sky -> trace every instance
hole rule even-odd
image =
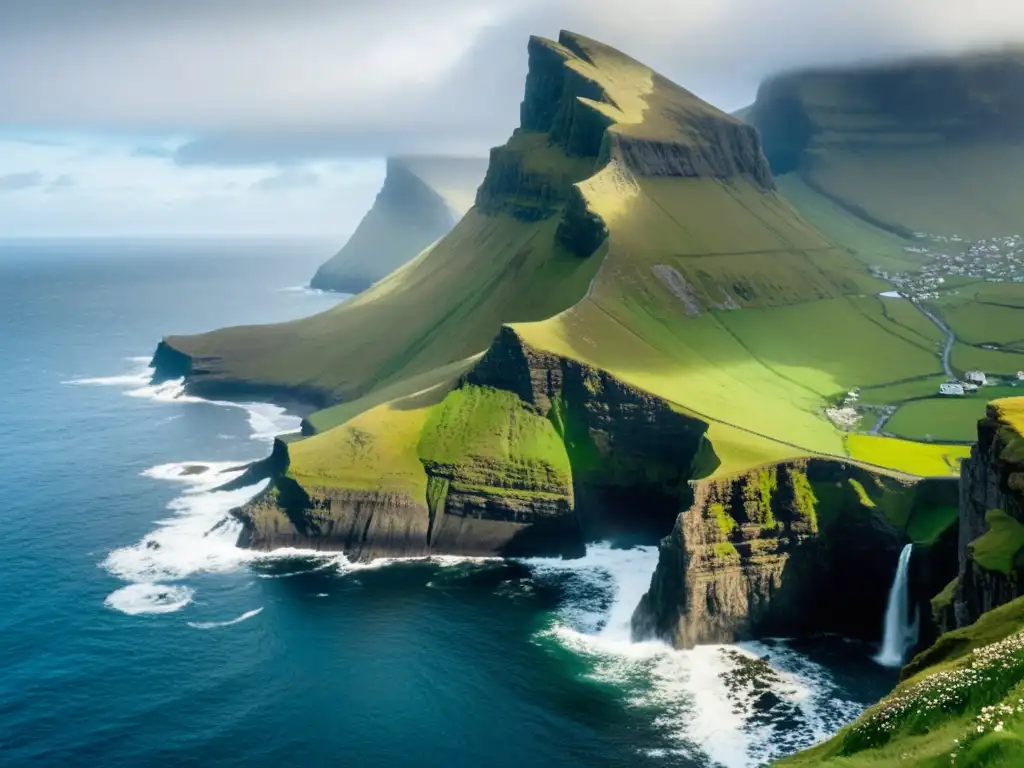
[[[554,37],[565,27],[614,45],[724,109],[732,111],[751,102],[761,78],[794,67],[986,47],[1024,40],[1024,5],[1003,0],[507,0],[0,0],[0,236],[162,234],[296,234],[345,237],[354,228],[380,188],[388,153],[483,155],[490,146],[502,143],[516,125],[526,69],[526,43],[530,33]]]

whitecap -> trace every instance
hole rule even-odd
[[[135,544],[112,551],[101,565],[114,575],[127,581],[142,582],[161,580],[180,580],[198,572],[221,572],[233,570],[256,557],[256,553],[236,547],[242,523],[230,515],[230,511],[246,503],[267,486],[266,480],[250,487],[228,491],[213,490],[239,474],[216,469],[224,465],[207,464],[212,468],[199,475],[183,474],[188,464],[156,466],[147,472],[150,476],[190,484],[183,495],[171,501],[167,508],[175,514],[157,522],[157,528]]]
[[[235,625],[243,622],[259,614],[263,611],[263,607],[248,611],[233,619],[219,622],[187,622],[190,627],[202,630],[207,630]]]
[[[191,588],[181,585],[167,585],[155,583],[132,583],[113,592],[103,601],[109,607],[129,615],[172,613],[182,609],[192,601],[194,592]]]
[[[538,634],[538,638],[550,638],[589,661],[591,678],[624,689],[628,705],[660,712],[654,723],[669,739],[675,752],[692,756],[702,754],[726,768],[754,768],[826,737],[860,713],[861,705],[842,699],[827,670],[787,647],[756,644],[698,646],[691,650],[677,650],[659,641],[633,642],[630,624],[632,614],[649,585],[659,555],[656,547],[618,549],[602,544],[589,547],[585,557],[577,560],[529,559],[521,561],[532,569],[535,581],[558,577],[567,599],[553,623]],[[770,692],[779,699],[781,707],[807,727],[786,731],[758,716],[756,696],[730,689],[724,677],[744,660],[766,658],[771,669]]]

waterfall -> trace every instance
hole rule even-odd
[[[918,631],[918,614],[915,608],[913,620],[910,616],[910,602],[908,576],[913,544],[907,544],[901,552],[897,569],[889,595],[884,621],[882,647],[874,659],[878,664],[888,667],[901,667],[905,656],[917,641]]]

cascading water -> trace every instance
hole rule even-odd
[[[902,666],[906,654],[918,640],[918,612],[915,608],[913,619],[910,618],[909,568],[913,545],[908,543],[901,552],[897,569],[889,595],[884,622],[882,647],[874,659],[880,665],[893,668]]]

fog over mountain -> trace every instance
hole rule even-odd
[[[298,228],[349,233],[359,215],[335,223],[327,214],[331,206],[366,209],[383,174],[382,157],[394,154],[483,154],[516,124],[526,56],[524,36],[572,28],[618,46],[726,110],[749,104],[763,76],[792,66],[1001,45],[1024,37],[1024,10],[998,0],[869,0],[822,3],[811,0],[782,0],[769,6],[756,0],[633,0],[627,14],[612,0],[442,0],[426,5],[412,0],[284,1],[183,0],[176,2],[44,0],[20,4],[9,0],[0,9],[0,174],[38,174],[39,183],[5,190],[5,204],[22,194],[36,200],[8,205],[0,226],[66,217],[75,205],[62,205],[46,180],[66,176],[78,183],[60,186],[61,195],[72,201],[76,187],[107,195],[110,186],[78,167],[105,155],[130,172],[136,189],[103,205],[136,208],[141,219],[157,191],[149,179],[163,175],[162,189],[175,188],[194,202],[196,186],[230,198],[235,210],[240,200],[308,199],[320,218],[299,217]],[[273,167],[343,159],[371,159],[348,197],[333,188],[356,183],[329,170],[304,168],[277,185]],[[247,201],[239,214],[217,199],[204,205],[208,212],[223,204],[228,230],[259,219],[263,227],[282,228],[290,221]],[[202,166],[227,166],[222,178],[184,171]],[[176,214],[168,222],[189,229],[193,214]],[[152,212],[156,229],[169,207],[165,204]],[[29,140],[38,148],[29,154],[3,139],[19,145]],[[181,209],[178,196],[169,209]]]

